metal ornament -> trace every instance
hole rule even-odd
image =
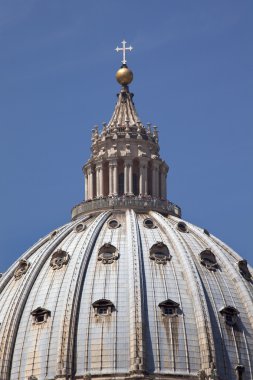
[[[115,50],[118,51],[116,52],[122,51],[123,55],[123,60],[121,62],[125,65],[127,63],[126,58],[126,51],[129,50],[127,51],[132,51],[133,49],[134,48],[130,45],[129,47],[126,47],[126,43],[128,43],[124,40],[121,42],[123,46],[124,47],[120,48],[117,46]]]

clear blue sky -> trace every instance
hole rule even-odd
[[[171,167],[168,181],[169,199],[181,206],[184,218],[208,230],[220,238],[253,264],[252,238],[253,188],[253,114],[252,110],[253,92],[253,4],[252,0],[215,0],[209,1],[197,0],[109,1],[57,0],[1,0],[0,5],[0,121],[1,133],[0,146],[1,196],[0,271],[4,271],[18,257],[39,238],[48,232],[70,220],[70,208],[83,199],[83,179],[81,168],[89,156],[90,134],[92,126],[110,120],[119,86],[113,78],[122,58],[113,50],[124,38],[135,47],[127,62],[136,75],[131,89],[135,94],[135,101],[140,118],[144,123],[151,122],[159,127],[161,154]]]

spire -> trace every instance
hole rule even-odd
[[[130,51],[133,49],[132,46],[126,47],[126,42],[124,39],[122,42],[123,47],[121,48],[118,47],[115,49],[117,52],[122,51],[123,55],[122,65],[120,69],[116,72],[116,79],[122,86],[121,90],[119,94],[117,94],[118,98],[112,117],[108,124],[108,130],[110,130],[117,134],[118,132],[121,134],[125,132],[127,137],[133,136],[136,137],[137,133],[140,139],[142,133],[146,134],[145,128],[140,121],[134,104],[133,99],[134,94],[129,92],[129,88],[128,85],[132,82],[133,78],[133,73],[126,64],[126,51]]]
[[[132,128],[133,127],[137,128],[138,124],[140,124],[140,122],[133,100],[133,99],[134,94],[129,92],[128,86],[123,86],[120,92],[117,96],[118,96],[117,102],[112,116],[111,119],[108,124],[108,127],[111,128],[116,125],[118,127],[125,128],[127,125]]]
[[[110,207],[129,208],[136,208],[140,210],[156,210],[165,214],[171,213],[175,215],[180,215],[180,209],[176,206],[167,201],[167,190],[166,179],[169,168],[166,162],[162,160],[159,153],[158,132],[156,127],[149,124],[143,125],[138,116],[133,100],[133,95],[129,90],[128,85],[133,81],[133,74],[126,64],[126,51],[132,51],[132,46],[126,47],[126,42],[122,41],[123,48],[116,48],[116,52],[123,51],[122,67],[116,72],[116,78],[121,87],[113,114],[108,124],[104,123],[100,129],[96,125],[92,132],[91,156],[83,168],[85,179],[85,201],[73,208],[73,218],[89,210],[102,209]]]

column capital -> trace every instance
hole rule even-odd
[[[132,165],[133,161],[133,159],[129,158],[125,158],[124,161],[124,166],[127,166]]]
[[[87,173],[89,174],[94,173],[94,169],[91,164],[87,166],[86,167]]]
[[[143,166],[144,167],[145,167],[149,164],[147,163],[151,160],[147,157],[139,157],[139,164]]]
[[[103,165],[103,160],[99,160],[95,162],[96,169],[97,168],[101,168]]]
[[[169,167],[165,161],[164,160],[161,164],[161,170],[165,173],[167,174],[169,170]]]
[[[110,158],[109,160],[108,158],[109,166],[117,166],[118,164],[117,158]]]

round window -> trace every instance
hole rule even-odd
[[[75,228],[75,232],[78,232],[76,233],[84,231],[86,229],[86,225],[83,223],[79,223]]]
[[[183,222],[179,222],[177,225],[178,230],[181,232],[187,232],[187,227],[185,223]]]
[[[114,229],[118,228],[120,226],[119,222],[115,219],[111,219],[108,223],[109,228]]]
[[[143,223],[146,228],[150,228],[151,229],[155,227],[153,220],[149,218],[146,218]]]

